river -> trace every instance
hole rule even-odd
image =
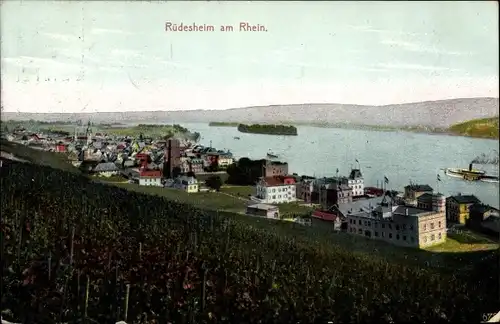
[[[335,175],[337,167],[340,175],[348,175],[350,168],[358,166],[357,159],[365,180],[365,186],[374,186],[386,176],[390,180],[386,188],[402,191],[404,186],[408,185],[410,180],[415,183],[428,184],[447,196],[458,193],[475,195],[485,203],[499,208],[499,183],[469,182],[444,175],[440,169],[450,167],[467,167],[474,158],[482,154],[498,154],[498,141],[493,140],[444,135],[426,134],[407,132],[360,130],[333,128],[324,128],[308,126],[298,126],[298,136],[277,136],[241,133],[234,127],[211,127],[203,123],[182,123],[182,126],[201,133],[201,144],[209,145],[211,141],[213,147],[220,149],[228,149],[237,157],[248,157],[254,159],[264,158],[269,149],[279,156],[281,161],[288,161],[290,173],[306,174],[318,177]],[[486,165],[476,165],[475,167],[486,170],[488,174],[498,174],[498,166]],[[436,181],[438,172],[442,181]],[[233,138],[238,136],[240,140]]]

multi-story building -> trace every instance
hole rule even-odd
[[[268,177],[284,176],[288,175],[288,163],[284,162],[266,160],[264,166],[263,165],[264,172],[263,177],[270,178]]]
[[[351,188],[352,192],[352,196],[355,197],[363,196],[364,194],[364,179],[360,170],[361,169],[352,169],[350,175],[348,176],[347,185]]]
[[[352,190],[347,184],[339,183],[341,184],[336,183],[324,184],[320,189],[319,198],[319,203],[323,209],[323,210],[327,210],[334,205],[348,203],[352,202]]]
[[[141,170],[139,174],[139,185],[144,186],[162,186],[162,175],[160,170]]]
[[[218,167],[221,169],[225,169],[230,165],[234,163],[234,159],[232,154],[229,152],[220,152],[219,155],[217,163],[218,163]]]
[[[424,209],[403,205],[395,204],[391,197],[385,196],[380,204],[376,205],[365,206],[357,210],[347,211],[348,232],[353,234],[362,235],[369,238],[381,240],[397,245],[421,248],[442,243],[446,240],[446,220],[444,204],[444,197],[438,194],[434,200],[435,202],[430,208]]]
[[[302,200],[307,203],[311,203],[312,201],[313,185],[313,180],[315,179],[303,179],[296,183],[296,195],[298,199]]]
[[[192,158],[189,162],[190,171],[196,174],[204,171],[204,160],[199,158]]]
[[[181,159],[180,144],[179,140],[175,139],[168,139],[164,156],[164,176],[167,178],[174,178],[174,170],[177,169],[180,174],[181,170]]]
[[[181,165],[180,163],[180,165],[181,173],[185,174],[189,172],[190,172],[190,160],[192,160],[188,157],[184,156],[180,158]]]
[[[412,205],[417,203],[416,201],[418,197],[426,193],[431,194],[433,193],[433,188],[428,185],[412,184],[411,184],[404,187],[405,191],[404,192],[404,198],[407,202],[408,204],[412,204]]]
[[[450,222],[462,224],[466,224],[467,220],[469,219],[470,213],[470,208],[473,204],[480,203],[479,199],[473,195],[460,195],[451,196],[446,198],[446,219]]]
[[[260,179],[256,186],[256,192],[255,197],[259,202],[264,203],[287,203],[291,202],[296,201],[296,186],[295,179],[290,176],[277,176],[273,177],[268,177]]]

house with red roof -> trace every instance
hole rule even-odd
[[[162,174],[161,170],[140,170],[139,175],[139,185],[146,186],[162,186]]]

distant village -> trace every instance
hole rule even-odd
[[[463,194],[446,197],[428,185],[412,183],[404,187],[401,192],[383,188],[390,182],[387,177],[376,186],[366,186],[360,166],[353,168],[348,175],[331,177],[318,178],[294,174],[289,170],[288,163],[265,159],[254,187],[254,194],[250,196],[246,214],[250,216],[280,219],[280,205],[299,202],[311,206],[312,214],[296,217],[293,221],[303,225],[311,225],[311,218],[331,223],[335,230],[408,247],[423,248],[442,243],[446,240],[447,233],[457,227],[466,226],[486,234],[499,236],[500,230],[500,218],[498,209],[484,204],[474,195]],[[73,165],[97,178],[123,177],[130,183],[135,183],[141,186],[154,186],[181,190],[194,195],[199,192],[217,190],[227,177],[226,169],[238,162],[230,151],[225,151],[174,138],[165,139],[120,137],[101,133],[93,133],[90,126],[76,128],[73,137],[49,133],[43,134],[31,133],[21,128],[17,128],[1,136],[9,141],[24,144],[34,149],[65,153]],[[215,177],[221,182],[218,186],[210,183]]]

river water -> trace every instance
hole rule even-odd
[[[234,127],[211,127],[204,123],[182,123],[182,126],[201,133],[201,144],[206,145],[210,144],[218,149],[228,149],[237,157],[248,157],[254,159],[264,158],[269,150],[280,156],[281,161],[288,161],[290,173],[313,175],[317,177],[334,176],[338,167],[340,175],[348,175],[350,168],[358,166],[357,159],[365,180],[365,186],[374,186],[386,176],[390,180],[386,188],[402,191],[404,186],[409,184],[410,180],[415,183],[428,184],[447,196],[458,193],[475,195],[485,203],[499,208],[499,183],[469,182],[446,176],[440,169],[450,167],[467,168],[469,164],[476,156],[498,154],[498,141],[446,135],[420,134],[408,132],[396,132],[298,126],[298,136],[277,136],[241,133]],[[498,166],[488,165],[474,165],[490,174],[498,174]],[[437,182],[437,174],[440,174],[441,181]],[[239,141],[233,137],[240,137]]]

